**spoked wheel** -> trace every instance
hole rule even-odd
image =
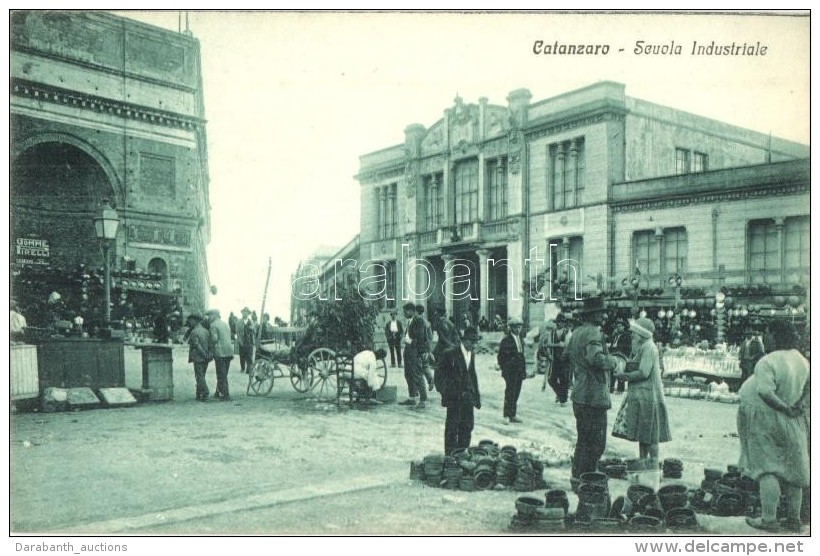
[[[257,359],[252,368],[249,374],[249,381],[247,391],[247,395],[254,395],[265,396],[269,394],[273,387],[274,381],[274,373],[275,369],[272,363],[263,359]]]
[[[382,390],[386,383],[387,379],[387,375],[388,371],[386,361],[383,359],[377,361],[376,368],[376,375],[378,378],[378,383],[376,388],[374,388],[374,391],[378,391]]]
[[[307,392],[313,386],[313,369],[308,365],[301,366],[298,364],[293,364],[290,368],[290,380],[295,390],[301,393]]]
[[[333,350],[326,348],[318,348],[308,355],[307,365],[312,374],[311,383],[312,390],[319,400],[326,401],[336,401],[338,394],[337,386],[338,376],[338,370],[336,364],[336,355]]]

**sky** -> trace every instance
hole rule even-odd
[[[200,43],[208,142],[212,237],[207,253],[211,283],[218,289],[209,304],[227,313],[246,305],[260,311],[269,256],[273,263],[265,311],[289,319],[291,272],[320,245],[343,246],[357,234],[360,224],[358,172],[360,155],[404,142],[404,128],[416,122],[430,128],[459,94],[467,104],[486,96],[491,104],[506,106],[509,91],[528,87],[535,102],[603,80],[625,83],[627,95],[799,142],[809,144],[809,18],[763,15],[551,13],[188,12],[188,26]],[[691,57],[691,43],[766,45],[766,56]],[[557,56],[532,53],[536,40],[549,44],[609,44],[607,56]],[[177,31],[181,12],[131,12],[117,14]],[[636,41],[668,48],[681,47],[681,54],[635,54]]]

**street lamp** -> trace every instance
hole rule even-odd
[[[104,199],[100,210],[96,215],[94,219],[96,237],[100,240],[104,259],[104,320],[106,328],[110,321],[111,313],[110,306],[111,274],[109,256],[110,242],[116,238],[119,221],[119,216],[116,210],[112,208],[108,199]]]

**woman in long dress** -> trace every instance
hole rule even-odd
[[[614,375],[614,379],[625,379],[628,384],[627,394],[615,420],[612,436],[639,442],[639,458],[644,459],[659,459],[659,443],[669,441],[671,437],[661,377],[658,349],[653,340],[655,328],[651,320],[644,318],[630,321],[630,330],[632,337],[632,359],[623,372]]]
[[[739,466],[743,472],[759,482],[762,511],[761,517],[745,519],[750,526],[772,532],[780,530],[780,525],[777,521],[777,511],[782,492],[785,496],[787,507],[785,527],[793,531],[801,531],[800,513],[803,487],[809,486],[810,474],[808,444],[809,425],[810,381],[809,363],[798,350],[798,338],[793,326],[789,322],[777,321],[770,325],[772,346],[767,346],[769,353],[760,359],[755,366],[753,375],[746,380],[739,391],[740,403],[737,416],[737,425],[741,448]]]

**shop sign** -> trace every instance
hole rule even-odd
[[[26,266],[37,265],[48,265],[50,257],[50,250],[48,240],[36,238],[17,238],[15,248],[15,263]]]

